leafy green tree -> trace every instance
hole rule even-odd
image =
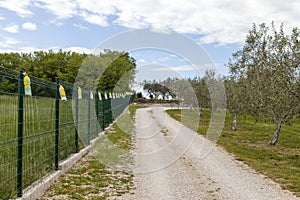
[[[172,78],[167,78],[167,79],[161,82],[160,84],[164,86],[168,89],[167,96],[185,103],[186,104],[196,104],[196,98],[194,94],[193,96],[193,90],[190,84],[190,81],[186,79]]]
[[[121,52],[106,50],[98,55],[93,55],[81,54],[69,51],[67,52],[60,50],[57,52],[50,50],[48,51],[38,51],[31,53],[8,53],[0,54],[0,63],[3,67],[18,71],[20,70],[24,70],[29,73],[30,76],[34,76],[49,81],[54,82],[56,77],[58,77],[64,82],[72,84],[76,81],[82,88],[98,88],[101,90],[114,90],[122,92],[130,89],[130,85],[134,78],[136,65],[134,59],[126,52]],[[3,82],[1,87],[10,87],[7,82]]]
[[[154,96],[155,100],[156,98],[157,100],[160,95],[163,99],[164,100],[169,99],[169,97],[174,98],[175,96],[175,95],[172,91],[167,85],[166,87],[167,83],[166,85],[167,82],[170,83],[170,80],[168,79],[164,80],[166,81],[156,82],[155,80],[151,82],[152,81],[144,81],[144,85],[143,89],[147,91],[149,95],[149,96],[151,99],[150,95]]]
[[[199,77],[195,77],[195,78],[189,80],[190,83],[195,92],[198,101],[198,105],[202,108],[209,108],[210,106],[210,98],[208,89],[204,79]]]
[[[157,83],[155,82],[157,81],[150,82],[152,81],[146,82],[148,81],[144,81],[144,84],[143,89],[147,91],[149,95],[150,98],[152,99],[150,96],[154,97],[156,100],[160,94],[159,88],[159,84]]]
[[[285,35],[282,24],[277,31],[273,22],[270,29],[266,24],[262,24],[257,27],[255,23],[247,36],[244,47],[240,50],[233,54],[232,59],[229,61],[231,94],[234,94],[233,98],[229,98],[230,104],[230,108],[236,112],[249,114],[253,116],[258,120],[267,120],[271,119],[277,126],[276,130],[272,138],[269,142],[270,145],[275,145],[281,132],[282,124],[290,121],[299,111],[299,105],[300,89],[299,85],[300,57],[299,28],[294,28],[291,35]]]
[[[130,56],[128,52],[124,52],[118,53],[120,52],[107,51],[106,54],[111,60],[110,64],[106,69],[100,79],[99,86],[98,88],[103,90],[107,90],[126,91],[130,90],[130,87],[133,82],[136,72],[136,66],[135,59],[131,57]]]
[[[89,55],[84,61],[81,67],[78,75],[76,81],[78,83],[84,87],[89,88],[97,88],[101,90],[111,90],[120,91],[130,90],[130,87],[133,82],[135,76],[136,64],[134,58],[130,57],[129,53],[125,52],[121,52],[106,50],[98,55]]]
[[[17,53],[4,53],[0,54],[0,63],[3,67],[14,70],[18,70],[19,69],[18,67],[22,65],[22,55],[21,55]]]
[[[19,54],[17,53],[8,53],[0,54],[0,63],[5,67],[10,69],[19,71],[20,70],[24,70],[30,74],[31,76],[35,76],[42,79],[54,82],[56,77],[59,77],[66,82],[70,83],[74,83],[75,78],[83,60],[86,58],[87,54],[80,54],[73,52],[64,52],[61,50],[56,53],[51,50],[47,51],[38,51],[31,53],[23,53]]]

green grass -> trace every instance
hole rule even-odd
[[[110,197],[114,197],[121,196],[126,193],[129,193],[134,186],[132,172],[123,168],[118,169],[118,166],[126,164],[127,162],[131,162],[129,155],[129,150],[133,147],[132,140],[132,135],[134,126],[133,117],[137,109],[142,107],[140,106],[133,105],[129,107],[129,111],[124,114],[113,124],[111,129],[105,132],[105,135],[98,139],[90,150],[91,153],[79,161],[75,166],[59,179],[56,183],[52,185],[46,193],[41,199],[46,199],[55,197],[57,199],[106,199]]]
[[[229,152],[234,154],[237,159],[244,162],[256,170],[262,173],[277,182],[280,183],[283,189],[287,189],[295,193],[299,198],[300,194],[300,136],[299,132],[300,128],[300,121],[295,119],[292,125],[283,125],[282,132],[276,145],[271,147],[268,143],[275,131],[276,127],[273,123],[261,123],[255,122],[253,118],[249,117],[238,117],[237,122],[237,131],[232,131],[232,123],[233,119],[232,115],[227,114],[225,122],[224,128],[218,140],[218,144],[224,147]],[[200,134],[206,134],[210,119],[210,111],[204,110],[202,116],[199,121],[199,126],[197,130]],[[191,112],[187,111],[173,110],[167,110],[168,114],[176,120],[181,120],[183,117],[192,119],[195,115],[195,111]],[[190,124],[183,120],[184,125],[191,126]],[[195,126],[190,128],[195,129]]]
[[[86,156],[77,163],[75,165],[72,169],[62,176],[59,180],[55,182],[41,199],[47,199],[51,198],[60,199],[106,199],[111,196],[118,196],[119,194],[123,194],[129,191],[133,186],[133,181],[132,183],[133,175],[126,172],[109,169],[106,165],[102,164],[99,160],[92,156]]]
[[[50,98],[29,97],[25,96],[24,99],[24,113],[23,136],[23,160],[22,187],[25,188],[30,185],[35,181],[41,178],[50,172],[54,170],[54,163],[55,147],[54,143],[55,139],[55,100]],[[17,95],[0,95],[0,179],[0,199],[7,199],[11,198],[16,194],[17,154],[17,121],[18,117],[17,102]],[[74,137],[75,127],[73,122],[72,107],[72,101],[60,103],[60,114],[59,116],[61,125],[59,128],[60,132],[59,137],[59,161],[65,158],[69,155],[74,152]]]

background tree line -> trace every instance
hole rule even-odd
[[[4,53],[0,54],[0,65],[2,66],[1,71],[5,71],[5,68],[18,71],[21,70],[25,70],[31,76],[37,77],[47,81],[54,82],[56,77],[58,77],[66,83],[73,84],[76,80],[76,83],[85,88],[97,88],[101,90],[118,90],[122,91],[130,89],[130,85],[135,77],[136,62],[127,52],[120,52],[108,50],[105,50],[97,55],[91,54],[82,54],[70,51],[66,52],[61,50],[57,52],[50,50],[48,51],[38,51],[31,53]],[[13,87],[15,83],[9,83],[8,80],[2,77],[0,81],[0,87],[7,90]],[[80,76],[77,77],[78,71]]]
[[[163,100],[174,99],[187,105],[191,105],[195,107],[199,106],[203,108],[210,108],[215,104],[215,109],[225,109],[224,99],[226,99],[225,93],[219,90],[223,84],[224,78],[220,76],[218,76],[214,70],[207,70],[204,76],[202,77],[197,76],[193,78],[180,79],[176,77],[172,78],[167,78],[166,80],[160,81],[152,80],[154,81],[143,81],[143,89],[148,93],[148,97],[152,99],[153,98],[155,99],[162,98]],[[214,100],[210,97],[222,98],[218,100]]]

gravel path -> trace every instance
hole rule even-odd
[[[262,200],[267,199],[277,200],[299,199],[294,196],[288,191],[281,190],[279,185],[271,180],[257,173],[242,163],[236,160],[220,147],[215,146],[203,137],[188,129],[169,117],[161,107],[151,107],[137,110],[136,117],[136,135],[135,139],[136,147],[133,153],[135,156],[135,165],[133,168],[136,188],[133,194],[127,194],[120,199],[208,199],[229,199]]]

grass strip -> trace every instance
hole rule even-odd
[[[128,155],[133,146],[132,141],[132,135],[134,127],[133,118],[137,109],[144,107],[145,106],[131,105],[129,107],[129,111],[124,114],[113,124],[111,129],[105,132],[105,136],[99,138],[92,148],[90,153],[78,162],[65,174],[49,188],[41,199],[107,199],[117,197],[130,192],[134,186],[133,179],[133,174],[128,170],[123,170],[116,167],[117,165],[122,165],[122,161],[128,162],[128,160],[124,159],[123,151]]]

